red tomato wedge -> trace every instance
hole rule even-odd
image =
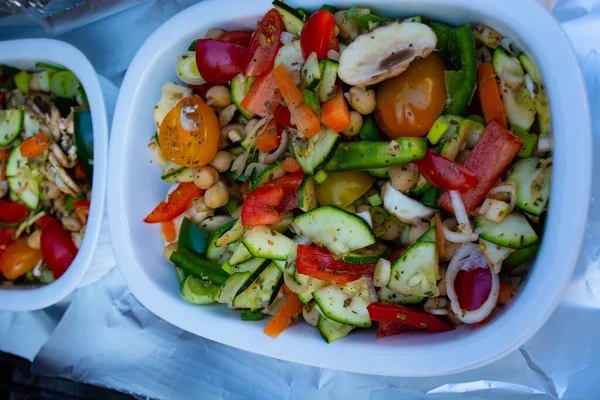
[[[144,222],[149,223],[157,223],[171,220],[180,215],[190,207],[193,199],[202,195],[204,191],[196,186],[193,182],[188,182],[186,183],[180,183],[178,187],[173,192],[169,194],[167,202],[163,201],[144,219]]]
[[[275,208],[281,203],[284,196],[284,191],[279,187],[270,186],[266,187],[260,187],[252,191],[246,198],[243,204],[241,216],[243,226],[260,226],[276,224],[282,221],[280,214]]]
[[[265,118],[270,110],[272,112],[284,107],[279,107],[282,97],[272,72],[271,72],[253,83],[250,89],[241,102],[241,106],[251,112]]]
[[[496,79],[495,73],[491,63],[481,63],[478,68],[477,73],[477,88],[481,106],[485,121],[488,123],[493,120],[496,121],[506,128],[507,124],[506,118]]]
[[[454,330],[453,326],[445,323],[434,316],[424,311],[418,310],[405,306],[379,302],[375,302],[368,305],[367,308],[371,319],[375,321],[399,321],[418,329],[423,329],[429,331],[443,331]]]
[[[380,339],[389,336],[401,333],[413,331],[418,329],[401,321],[383,320],[385,321],[379,321],[376,336],[377,339]]]
[[[476,175],[479,179],[477,186],[473,188],[461,191],[461,195],[467,212],[473,212],[481,203],[500,177],[507,169],[516,157],[523,145],[523,140],[517,137],[495,120],[493,120],[486,127],[475,146],[463,164],[463,166]],[[452,204],[449,193],[445,192],[441,197],[439,201],[440,206],[450,212],[453,212]]]
[[[298,273],[306,275],[322,280],[343,284],[357,280],[364,276],[372,276],[374,272],[376,263],[362,264],[353,264],[334,259],[333,255],[327,250],[318,246],[312,245],[300,245],[297,246],[297,253],[296,266]]]
[[[248,47],[252,37],[253,32],[249,31],[239,30],[235,30],[233,31],[225,32],[217,39],[224,42],[236,44],[241,46]]]
[[[278,10],[272,9],[265,14],[253,36],[249,46],[250,54],[246,57],[245,75],[256,78],[263,76],[273,69],[276,55],[282,45],[281,40],[281,34],[283,30],[283,22]]]
[[[41,251],[44,260],[53,272],[54,278],[57,279],[61,277],[73,262],[77,254],[78,250],[71,237],[57,221],[50,218],[46,220],[40,239]]]
[[[16,223],[20,221],[27,215],[29,211],[25,205],[19,203],[15,203],[0,199],[0,222],[10,224]]]
[[[473,173],[461,165],[447,158],[428,149],[425,155],[422,159],[414,161],[417,166],[420,173],[425,179],[434,185],[442,189],[449,190],[464,190],[475,187],[478,182],[478,177]]]
[[[326,58],[329,50],[339,51],[339,43],[335,35],[336,22],[333,14],[324,10],[319,10],[308,18],[303,27],[300,38],[303,55],[305,59],[313,52],[315,52],[319,60]]]
[[[292,117],[299,131],[307,137],[310,138],[316,135],[320,130],[320,123],[313,111],[307,105],[302,94],[294,82],[287,69],[283,64],[279,64],[273,71],[274,76],[278,87],[288,107]]]
[[[304,172],[297,172],[299,173],[288,174],[270,181],[264,184],[263,187],[280,187],[283,191],[283,197],[280,203],[277,205],[276,210],[281,213],[293,210],[298,208],[298,193],[299,187],[304,177]]]
[[[246,58],[249,54],[249,50],[243,46],[218,40],[204,39],[198,39],[196,46],[196,63],[201,76],[208,82],[215,84],[221,84],[229,81],[242,72]]]

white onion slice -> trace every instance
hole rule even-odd
[[[364,276],[365,281],[368,289],[370,300],[370,302],[377,302],[378,300],[377,292],[376,292],[373,280],[370,276]]]
[[[281,36],[280,40],[282,44],[287,45],[285,44],[290,44],[296,37],[292,34],[286,31],[281,32]]]
[[[502,194],[508,196],[509,200],[509,208],[508,213],[512,212],[516,204],[517,194],[517,188],[515,182],[509,180],[502,182],[492,188],[488,194],[488,196],[497,196]]]
[[[256,171],[256,174],[260,174],[266,167],[263,163],[256,162],[254,163],[250,163],[246,168],[244,172],[244,176],[248,177],[251,176],[254,171]]]
[[[339,61],[340,57],[340,53],[339,52],[332,49],[330,49],[327,54],[327,58],[335,61]]]
[[[468,215],[461,196],[459,191],[455,190],[450,190],[449,192],[454,212],[458,226],[461,231],[465,233],[472,233],[473,231]]]
[[[446,273],[447,295],[450,300],[451,308],[456,317],[465,324],[472,324],[480,322],[489,316],[495,307],[498,297],[500,284],[498,275],[493,273],[483,253],[476,244],[470,243],[464,243],[457,252],[448,266]],[[461,308],[454,285],[456,276],[460,270],[468,270],[474,268],[478,268],[482,266],[482,262],[490,269],[492,282],[490,293],[487,300],[476,310],[468,311]]]
[[[424,303],[423,307],[425,311],[431,314],[436,315],[448,315],[449,311],[448,312],[449,301],[444,297],[437,297],[433,298],[430,298]]]
[[[288,296],[284,295],[283,290],[279,289],[281,290],[277,293],[276,299],[268,306],[261,311],[263,314],[270,315],[275,315],[279,309],[283,304]]]
[[[274,152],[269,154],[261,152],[259,154],[259,162],[266,164],[271,164],[279,159],[287,149],[289,134],[287,129],[284,129],[282,133],[280,145]]]
[[[296,293],[301,293],[305,292],[308,288],[310,280],[307,280],[307,283],[303,285],[299,284],[294,280],[292,275],[295,267],[295,262],[291,262],[287,264],[286,268],[283,273],[285,285],[293,292]]]
[[[457,223],[455,219],[451,218],[444,221],[442,225],[444,236],[449,242],[458,243],[464,243],[477,241],[480,234],[471,232],[470,233],[464,232],[459,232],[453,231],[457,228]]]

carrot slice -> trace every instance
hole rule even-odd
[[[10,153],[10,149],[0,149],[0,181],[4,181],[5,179],[5,170],[8,159]]]
[[[49,141],[45,134],[40,132],[36,135],[24,141],[20,146],[20,151],[22,156],[27,158],[36,156],[48,149],[49,145]]]
[[[278,148],[281,142],[281,132],[277,128],[277,124],[275,120],[271,120],[267,126],[257,138],[257,147],[261,152],[268,153]]]
[[[294,318],[296,318],[302,311],[303,305],[295,294],[290,294],[287,298],[282,306],[265,327],[263,332],[273,338],[275,338],[289,326]]]
[[[254,82],[249,91],[245,96],[240,105],[247,110],[262,117],[266,117],[269,111],[273,113],[279,105],[282,98],[272,72]]]
[[[481,105],[484,116],[485,122],[488,123],[492,120],[495,120],[503,126],[507,128],[507,122],[494,71],[491,63],[480,63],[477,73],[477,86]]]
[[[322,122],[327,126],[337,133],[338,133],[350,126],[350,113],[343,94],[342,88],[338,86],[337,92],[334,98],[330,99],[322,105]]]
[[[441,260],[446,260],[446,241],[445,236],[443,230],[442,221],[439,213],[435,214],[436,237],[440,261]]]
[[[284,160],[284,161],[281,166],[281,168],[285,171],[289,173],[293,173],[301,171],[300,170],[300,166],[296,159],[293,157],[289,157]]]
[[[177,238],[175,225],[172,219],[171,221],[167,221],[161,222],[162,233],[166,241],[170,243],[170,242],[174,242]]]
[[[272,72],[282,95],[289,109],[291,116],[300,132],[306,137],[310,138],[316,135],[320,130],[320,125],[319,121],[314,113],[305,102],[302,94],[294,82],[286,68],[283,64],[279,64]]]

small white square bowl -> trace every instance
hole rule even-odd
[[[72,71],[78,78],[86,91],[92,118],[94,141],[94,158],[91,206],[83,242],[74,261],[62,277],[48,285],[17,285],[10,287],[0,287],[0,309],[15,311],[37,310],[53,305],[67,296],[74,290],[84,275],[92,259],[100,232],[101,224],[104,213],[108,141],[107,119],[103,95],[96,71],[82,52],[68,43],[49,39],[24,39],[0,42],[0,63],[27,70],[36,70],[35,63],[40,62],[62,66]]]
[[[245,350],[303,364],[362,373],[403,376],[429,376],[455,373],[487,364],[504,356],[519,347],[539,329],[554,310],[569,279],[578,257],[586,221],[591,180],[591,138],[587,96],[577,60],[563,31],[550,14],[533,0],[363,0],[358,2],[327,0],[331,4],[345,10],[356,4],[373,7],[380,14],[402,18],[418,15],[452,24],[483,23],[516,40],[518,46],[532,56],[544,76],[551,110],[554,150],[554,168],[549,211],[541,249],[526,282],[509,306],[505,307],[483,326],[462,324],[456,331],[436,334],[414,333],[376,340],[374,332],[361,330],[331,344],[325,343],[314,328],[302,323],[295,324],[274,340],[261,332],[267,321],[243,322],[238,313],[223,306],[193,306],[182,299],[173,267],[164,258],[159,226],[145,224],[141,221],[165,195],[168,186],[160,180],[158,167],[152,163],[147,145],[155,129],[153,125],[153,109],[160,96],[162,83],[178,80],[174,71],[176,57],[184,53],[191,41],[202,36],[209,28],[236,29],[254,29],[257,21],[272,7],[270,0],[206,0],[181,12],[166,22],[148,38],[131,63],[121,89],[113,124],[109,173],[108,211],[112,241],[121,271],[136,298],[158,316],[181,328],[201,336]],[[316,11],[324,0],[289,0],[290,5]]]

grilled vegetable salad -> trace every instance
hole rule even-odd
[[[93,140],[91,118],[84,89],[75,75],[62,67],[38,62],[35,71],[19,70],[7,65],[0,65],[0,282],[2,286],[29,283],[50,283],[64,274],[74,260],[84,235],[90,204],[93,163]]]
[[[255,31],[208,30],[204,39],[197,39],[177,61],[176,70],[181,82],[164,84],[154,115],[157,132],[149,144],[155,162],[163,168],[161,178],[173,185],[166,198],[144,220],[162,225],[166,258],[176,266],[184,299],[196,305],[219,303],[240,311],[242,319],[252,321],[273,315],[263,331],[274,338],[301,315],[330,343],[356,329],[377,325],[377,338],[408,331],[447,331],[459,324],[480,323],[509,301],[538,248],[548,201],[551,172],[550,123],[544,85],[535,64],[497,31],[482,25],[456,27],[417,16],[402,20],[375,14],[365,7],[339,11],[329,5],[311,14],[276,0]]]

